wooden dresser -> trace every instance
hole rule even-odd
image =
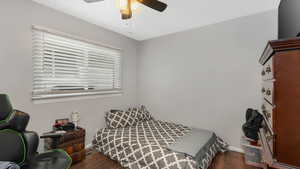
[[[85,129],[81,128],[77,128],[76,130],[70,131],[66,133],[61,137],[56,140],[55,140],[52,138],[47,138],[46,137],[44,147],[45,145],[45,150],[58,149],[63,149],[69,154],[72,159],[73,164],[74,164],[81,161],[85,159],[86,155],[85,146],[85,133],[86,135]]]
[[[261,74],[262,76],[262,88],[261,90],[263,98],[262,109],[262,113],[265,119],[263,126],[264,126],[260,131],[259,135],[263,148],[263,157],[264,161],[269,167],[281,169],[300,168],[300,38],[295,39],[270,41],[267,46],[262,56],[259,61],[263,66]]]

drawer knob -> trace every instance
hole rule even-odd
[[[271,95],[271,90],[268,89],[266,92],[266,95],[269,96]]]
[[[262,93],[266,93],[264,92],[266,91],[264,87],[263,87],[261,91]]]
[[[266,108],[265,105],[262,105],[261,108],[264,112]]]
[[[265,137],[267,138],[266,139],[268,142],[272,140],[273,138],[274,137],[269,135]]]
[[[267,111],[265,109],[262,111],[264,115],[265,113],[266,115]]]
[[[269,65],[266,69],[267,74],[268,73],[271,73],[271,67]]]
[[[263,110],[263,114],[267,117],[266,118],[270,119],[271,117],[271,113],[270,113],[265,110]]]
[[[265,112],[267,113],[265,113],[267,118],[271,118],[271,113]]]
[[[263,76],[266,74],[264,70],[261,72],[262,77]]]

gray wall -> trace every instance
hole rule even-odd
[[[29,129],[41,132],[49,131],[55,119],[69,117],[71,111],[78,111],[82,114],[80,124],[87,129],[87,144],[90,143],[93,135],[98,128],[104,127],[104,112],[112,108],[122,108],[136,104],[136,52],[137,42],[118,34],[98,27],[75,18],[34,3],[29,0],[5,0],[1,2],[0,9],[0,76],[1,80],[0,85],[0,93],[8,93],[15,108],[28,112],[31,116],[31,120]],[[124,95],[112,97],[92,99],[84,99],[76,101],[70,101],[55,103],[39,104],[35,104],[31,101],[32,81],[31,27],[31,25],[36,25],[54,29],[102,43],[114,46],[124,50],[124,57],[123,61],[124,71],[123,75],[124,81]]]
[[[32,2],[28,0],[6,0],[0,3],[0,75],[1,79],[0,92],[9,94],[13,103],[14,107],[30,113],[31,117],[29,128],[40,133],[50,130],[54,119],[68,117],[71,111],[81,111],[81,125],[87,129],[87,145],[91,140],[93,135],[98,128],[104,127],[103,113],[111,108],[123,108],[138,103],[145,104],[158,119],[183,123],[189,125],[213,130],[232,145],[239,146],[239,140],[246,107],[260,108],[260,67],[257,62],[267,40],[277,38],[277,12],[273,11],[229,21],[192,30],[174,34],[142,42],[138,42],[120,35]],[[124,49],[123,77],[124,95],[120,96],[77,100],[53,103],[35,104],[31,101],[32,79],[31,25],[36,25],[58,30]]]
[[[156,118],[183,123],[191,126],[209,129],[214,131],[221,136],[233,146],[239,147],[239,141],[241,134],[241,126],[244,121],[245,111],[247,107],[259,108],[261,103],[260,90],[260,68],[258,60],[266,44],[267,40],[276,39],[277,35],[277,11],[270,11],[268,12],[224,22],[188,31],[165,36],[142,42],[138,50],[138,102],[147,105],[154,114]]]

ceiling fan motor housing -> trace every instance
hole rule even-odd
[[[160,12],[162,12],[167,8],[167,4],[162,2],[158,0],[135,0],[138,2],[145,5],[146,6]],[[132,16],[132,11],[131,6],[132,0],[123,0],[128,2],[127,3],[126,9],[122,9],[121,11],[121,15],[123,20],[130,19]],[[105,1],[103,0],[84,0],[85,2],[90,3],[102,1]]]

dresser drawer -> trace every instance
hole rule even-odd
[[[268,82],[264,82],[261,90],[263,98],[267,100],[269,103],[273,105],[273,96],[274,90],[272,89],[274,89],[273,85],[273,81],[266,81]]]
[[[264,144],[264,149],[268,150],[270,152],[270,156],[274,157],[274,149],[275,135],[272,129],[268,128],[267,124],[266,124],[264,120],[263,126],[264,127],[260,129],[260,135],[263,146]]]
[[[274,77],[273,64],[273,60],[274,59],[270,58],[263,67],[263,69],[261,73],[262,77],[262,78],[264,81],[268,80],[272,80]]]
[[[262,150],[263,160],[265,163],[269,164],[269,165],[274,163],[274,158],[273,143],[270,144],[268,140],[267,139],[266,134],[264,129],[262,128],[258,134],[259,134],[259,138],[261,142],[262,146]]]
[[[262,110],[262,112],[266,118],[267,121],[272,129],[273,129],[273,110],[274,106],[268,103],[267,101],[263,100],[263,103],[261,108]]]

